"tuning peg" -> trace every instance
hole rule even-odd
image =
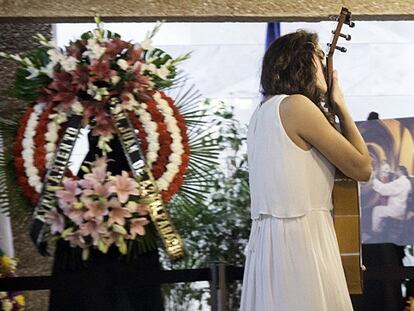
[[[342,52],[346,52],[347,50],[345,47],[337,46],[335,48],[340,51]]]
[[[340,33],[339,36],[346,39],[348,41],[352,40],[351,39],[351,35],[347,34],[347,35]],[[331,34],[335,34],[335,30],[330,31],[333,33]]]
[[[335,46],[335,50],[336,49],[342,52],[346,52],[348,50],[344,47],[339,46]],[[330,47],[331,47],[332,44],[331,43],[327,43],[327,46]]]
[[[352,28],[355,27],[355,23],[349,20],[348,20],[344,22],[346,23],[344,24],[346,24],[350,27]]]

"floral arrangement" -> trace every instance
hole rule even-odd
[[[111,151],[108,142],[112,139],[115,132],[108,110],[110,98],[117,97],[128,114],[134,127],[139,130],[139,136],[144,154],[156,180],[164,201],[168,202],[181,186],[189,163],[189,148],[186,123],[172,99],[160,90],[172,85],[176,72],[176,65],[189,57],[188,53],[175,59],[164,52],[151,46],[151,40],[158,30],[158,25],[149,33],[143,42],[135,44],[121,40],[119,36],[103,29],[98,18],[96,30],[82,35],[81,39],[71,42],[63,52],[57,45],[39,34],[36,38],[42,46],[25,56],[0,54],[2,56],[14,59],[23,66],[17,70],[15,94],[18,98],[37,102],[28,108],[21,121],[14,150],[15,164],[18,175],[18,183],[33,204],[37,204],[43,186],[42,181],[54,155],[69,114],[73,111],[83,112],[84,126],[93,122],[93,135],[99,136],[98,147],[105,153]]]
[[[23,295],[15,292],[0,292],[0,310],[7,311],[13,311],[24,310],[25,304],[25,299]],[[15,277],[16,268],[17,266],[17,260],[5,255],[0,249],[0,278],[9,277]]]
[[[188,58],[189,54],[173,58],[162,50],[152,46],[152,39],[161,27],[158,23],[140,44],[122,40],[118,34],[103,29],[100,19],[96,17],[97,29],[86,33],[63,49],[40,34],[35,37],[40,47],[21,55],[7,54],[0,52],[0,56],[17,61],[20,65],[16,72],[16,79],[13,90],[15,97],[29,103],[19,123],[13,151],[15,174],[9,178],[16,179],[22,194],[29,198],[32,206],[38,205],[44,186],[45,177],[51,167],[71,114],[82,115],[82,126],[91,128],[92,135],[98,136],[98,146],[104,157],[82,169],[89,170],[80,180],[67,169],[62,185],[56,189],[56,207],[47,214],[46,220],[54,237],[66,240],[73,246],[82,248],[85,259],[91,247],[105,252],[113,245],[123,254],[136,246],[133,242],[142,242],[138,248],[154,246],[155,235],[145,209],[146,198],[133,191],[132,186],[139,182],[124,172],[120,175],[112,176],[107,170],[105,156],[111,152],[110,143],[117,133],[111,118],[110,105],[116,98],[117,108],[125,112],[138,137],[140,148],[153,177],[164,204],[168,203],[174,198],[174,207],[178,206],[189,213],[194,206],[200,206],[205,198],[206,189],[214,184],[214,179],[210,172],[217,164],[219,148],[211,132],[211,128],[205,123],[206,109],[199,106],[200,93],[191,88],[178,95],[176,101],[165,93],[169,90],[181,89],[184,85],[185,78],[178,76],[177,65]],[[117,182],[128,189],[126,199],[117,187]]]
[[[62,189],[56,189],[56,195],[58,199],[58,208],[51,209],[46,216],[46,222],[50,225],[52,234],[69,242],[72,247],[80,247],[83,251],[83,259],[87,260],[90,246],[98,248],[101,252],[106,253],[111,245],[115,245],[121,254],[127,254],[126,240],[134,240],[139,236],[145,236],[145,225],[149,224],[148,215],[148,200],[141,197],[137,189],[139,184],[124,171],[119,175],[113,176],[107,170],[107,163],[106,158],[102,157],[93,162],[90,169],[83,165],[82,169],[86,172],[82,179],[70,178],[64,178]]]

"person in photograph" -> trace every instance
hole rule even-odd
[[[386,183],[387,183],[393,180],[394,175],[392,171],[391,172],[391,167],[387,161],[386,160],[382,160],[380,164],[378,176],[378,178],[381,182]],[[388,197],[387,196],[383,196],[381,195],[379,199],[379,205],[386,205],[388,201]]]
[[[372,231],[379,234],[383,229],[383,220],[388,217],[400,220],[404,220],[405,218],[407,207],[407,199],[412,187],[409,179],[407,170],[405,166],[399,166],[396,173],[396,179],[390,182],[382,182],[380,179],[382,174],[379,174],[379,178],[373,178],[373,190],[383,196],[387,196],[388,200],[386,205],[378,205],[373,208],[372,219]]]
[[[331,97],[343,134],[338,132],[330,121],[334,116],[325,111],[322,103],[327,93],[327,84],[324,74],[324,54],[319,45],[317,34],[305,31],[298,31],[278,38],[266,51],[262,65],[261,84],[264,100],[256,109],[251,118],[247,137],[252,227],[247,250],[240,311],[349,311],[353,310],[342,265],[331,213],[335,166],[351,178],[360,181],[368,181],[371,174],[371,164],[368,150],[349,112],[335,71],[333,76]]]
[[[389,164],[386,160],[382,160],[380,166],[378,177],[379,180],[385,183],[390,181],[391,177],[391,168]]]

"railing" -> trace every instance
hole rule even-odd
[[[160,279],[161,283],[171,283],[190,282],[207,281],[210,283],[211,298],[211,311],[227,311],[227,284],[237,280],[242,280],[244,268],[232,266],[225,263],[214,263],[208,268],[180,270],[163,270],[160,274]],[[21,291],[44,290],[51,289],[58,280],[51,276],[34,276],[30,277],[0,278],[0,291]],[[414,279],[414,267],[404,267],[376,266],[368,269],[364,274],[364,280],[393,280]],[[132,286],[137,284],[135,279],[125,280],[126,283],[130,282]],[[148,280],[142,278],[139,283],[151,282],[148,276]]]

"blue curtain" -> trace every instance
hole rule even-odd
[[[267,24],[266,39],[266,51],[271,44],[271,43],[279,37],[280,37],[280,23],[278,22],[272,22]]]

